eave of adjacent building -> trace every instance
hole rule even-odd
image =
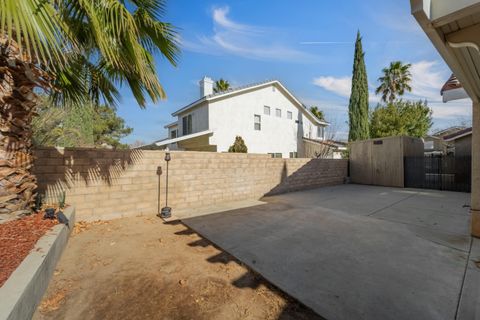
[[[480,2],[476,0],[411,0],[412,13],[437,50],[456,76],[471,99],[476,102],[480,102]]]
[[[214,132],[211,130],[207,130],[203,131],[178,137],[177,138],[169,139],[164,140],[155,142],[156,145],[158,146],[162,146],[175,143],[202,136],[211,134]]]

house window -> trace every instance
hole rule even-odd
[[[177,130],[172,130],[170,134],[170,138],[172,139],[177,138]]]
[[[192,133],[192,116],[191,114],[182,118],[183,129],[182,131],[183,135],[187,135]]]
[[[321,139],[324,139],[324,128],[323,126],[319,126],[318,128],[317,126],[317,137]]]
[[[425,147],[423,148],[426,150],[433,150],[434,148],[434,142],[432,141],[425,141],[424,144]]]
[[[261,116],[259,115],[254,115],[254,130],[256,130],[260,131],[261,129]]]
[[[273,158],[282,158],[282,153],[267,153]]]
[[[293,117],[293,115],[291,111],[287,111],[287,119],[292,119]]]
[[[268,106],[264,106],[264,114],[266,115],[270,115],[270,107]]]
[[[296,152],[290,152],[289,155],[290,158],[298,158],[298,153]]]
[[[277,117],[281,117],[281,109],[278,109],[277,107],[276,111],[276,115]]]

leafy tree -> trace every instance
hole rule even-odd
[[[376,109],[372,112],[371,117],[370,129],[372,138],[376,138],[394,136],[401,136],[424,137],[428,132],[432,125],[432,111],[428,106],[426,101],[419,101],[415,102],[399,100],[387,104],[386,106],[378,105]]]
[[[382,69],[383,76],[377,79],[379,83],[380,81],[380,86],[376,89],[375,94],[382,94],[382,101],[391,103],[398,97],[403,95],[407,91],[411,92],[412,89],[410,85],[411,81],[411,74],[410,70],[411,64],[404,64],[400,61],[391,62],[389,67]]]
[[[34,146],[72,146],[67,144],[67,141],[74,141],[78,142],[82,141],[82,129],[75,126],[74,127],[66,126],[65,127],[64,122],[68,115],[67,109],[55,106],[51,106],[48,100],[44,98],[37,108],[37,114],[32,121],[32,129],[33,133],[32,140]]]
[[[94,143],[96,147],[109,146],[116,148],[121,148],[123,149],[128,148],[128,144],[121,144],[120,139],[132,133],[133,129],[125,125],[124,119],[118,116],[113,108],[104,105],[95,107],[93,119],[93,133]]]
[[[323,111],[319,110],[319,108],[315,106],[311,106],[310,109],[311,113],[320,120],[323,121],[325,121],[325,119]]]
[[[91,147],[94,145],[93,128],[93,117],[96,109],[90,104],[84,106],[73,104],[74,105],[64,106],[65,116],[60,125],[63,131],[70,132],[77,131],[78,137],[73,136],[61,138],[61,142],[60,146],[69,147]]]
[[[72,102],[80,106],[92,101],[96,104],[105,103],[115,105],[119,98],[118,86],[123,84],[130,88],[139,105],[145,108],[147,96],[155,102],[166,97],[158,78],[153,54],[159,53],[175,66],[179,51],[176,30],[172,25],[160,21],[165,8],[165,0],[100,0],[92,1],[70,0],[1,0],[0,5],[0,98],[2,104],[0,111],[0,167],[10,174],[0,176],[0,185],[13,187],[2,190],[1,195],[6,199],[1,207],[3,213],[23,214],[30,211],[36,187],[35,177],[31,173],[32,119],[38,104],[36,93],[40,89],[45,89],[57,104],[66,104]]]
[[[125,148],[129,146],[121,143],[120,140],[131,133],[133,129],[125,125],[125,121],[117,115],[114,109],[104,105],[100,106],[79,106],[75,105],[60,107],[47,105],[40,106],[37,116],[33,120],[33,143],[37,146],[81,147],[102,147]]]
[[[368,84],[366,68],[364,60],[364,53],[362,47],[362,39],[358,30],[355,46],[351,94],[349,102],[349,141],[352,141],[368,139],[369,135],[369,101]]]
[[[230,83],[226,80],[222,79],[220,79],[216,81],[215,84],[213,91],[216,93],[227,91],[230,87]]]
[[[237,153],[247,153],[248,151],[248,149],[242,137],[240,136],[236,136],[235,140],[233,145],[229,147],[228,152]]]

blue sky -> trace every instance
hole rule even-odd
[[[373,93],[382,68],[394,60],[412,63],[413,91],[407,98],[428,100],[434,116],[434,129],[462,123],[469,123],[471,116],[471,103],[467,100],[442,104],[439,90],[449,76],[450,71],[410,13],[409,0],[341,0],[337,1],[315,0],[289,1],[285,0],[269,1],[248,0],[236,1],[213,1],[169,0],[164,20],[170,22],[179,28],[182,51],[178,67],[172,67],[159,56],[156,60],[160,80],[167,93],[167,99],[141,110],[127,89],[122,89],[122,100],[117,111],[135,131],[123,141],[130,143],[138,139],[148,143],[166,136],[164,125],[172,121],[171,113],[199,97],[198,80],[206,75],[216,79],[221,77],[229,81],[234,87],[270,79],[278,79],[307,105],[316,105],[325,112],[337,139],[345,139],[348,131],[347,110],[353,59],[354,43],[357,30],[361,31],[371,94],[370,99],[372,108],[376,106],[378,99]]]

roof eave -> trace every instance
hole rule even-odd
[[[477,0],[463,0],[459,1],[443,0],[411,0],[412,14],[415,18],[442,57],[462,84],[469,97],[476,102],[480,101],[480,94],[477,94],[479,84],[475,84],[475,78],[463,62],[458,59],[455,51],[454,44],[446,38],[440,27],[445,24],[480,11],[480,5]]]
[[[168,128],[176,126],[178,126],[178,121],[177,121],[170,123],[164,126],[164,128]]]
[[[204,131],[203,131],[187,135],[178,137],[176,138],[163,140],[155,142],[156,145],[158,146],[162,146],[175,143],[178,142],[187,140],[210,134],[214,133],[213,132],[212,130],[206,130]]]
[[[463,88],[454,88],[456,89],[451,89],[443,91],[442,94],[442,99],[444,103],[451,101],[465,99],[469,98],[468,94],[466,92]]]

